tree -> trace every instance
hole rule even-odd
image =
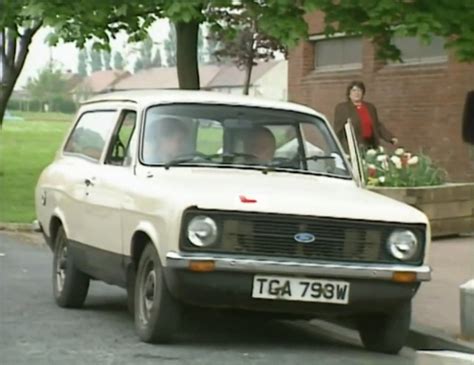
[[[230,11],[237,6],[260,10],[259,30],[279,40],[289,48],[308,35],[304,15],[307,11],[320,10],[326,13],[326,31],[328,35],[338,31],[365,36],[373,39],[379,46],[378,56],[384,58],[397,56],[395,50],[390,41],[396,34],[416,36],[426,40],[433,36],[442,36],[449,40],[447,45],[453,49],[460,61],[474,61],[474,1],[448,0],[431,1],[425,0],[393,1],[354,0],[350,1],[318,0],[229,0],[138,0],[131,2],[127,0],[84,0],[73,2],[65,0],[3,0],[0,4],[0,32],[5,40],[0,47],[0,54],[5,64],[5,81],[0,90],[0,117],[2,117],[15,83],[24,64],[32,38],[43,23],[54,28],[50,41],[53,45],[61,39],[67,42],[73,42],[82,49],[88,40],[93,40],[96,46],[109,49],[109,40],[123,30],[129,34],[129,40],[136,42],[145,38],[149,27],[159,18],[169,18],[176,26],[177,49],[176,53],[178,76],[181,88],[199,88],[199,79],[197,60],[198,27],[202,22],[219,23],[220,19],[213,19],[207,15],[208,9],[223,8]]]
[[[92,49],[90,52],[90,66],[91,72],[95,72],[103,70],[103,66],[101,52],[97,51],[99,50]]]
[[[134,71],[136,72],[142,69],[147,69],[151,67],[152,67],[153,61],[152,57],[153,47],[153,41],[149,35],[147,35],[145,39],[142,41],[138,50],[139,52],[139,57],[136,62],[134,67]]]
[[[103,66],[106,70],[110,70],[112,69],[111,62],[111,53],[108,51],[102,51],[102,58]]]
[[[29,47],[34,36],[44,22],[40,12],[30,8],[30,11],[25,11],[25,6],[29,5],[30,0],[17,0],[8,2],[4,1],[0,4],[0,65],[3,65],[3,80],[0,80],[0,128],[1,128],[6,107],[14,88],[16,82],[27,58]]]
[[[198,32],[198,41],[197,45],[198,51],[198,62],[199,64],[203,64],[207,62],[206,54],[207,50],[206,49],[207,44],[205,44],[205,39],[202,28],[200,25]]]
[[[114,54],[114,59],[113,57],[114,65],[114,69],[117,70],[124,70],[125,66],[124,58],[120,52],[116,51]]]
[[[166,62],[168,67],[172,67],[176,66],[176,48],[177,44],[176,39],[176,32],[175,25],[171,23],[170,22],[169,27],[168,37],[164,42],[164,49],[166,58]]]
[[[215,27],[214,36],[222,47],[213,53],[217,58],[226,57],[232,59],[238,68],[245,68],[245,79],[243,93],[248,96],[253,66],[260,60],[268,61],[275,57],[275,52],[281,52],[286,54],[287,50],[279,40],[260,30],[260,14],[257,9],[251,7],[247,8],[236,9],[232,12],[219,9],[214,10],[213,16],[225,20],[224,25],[219,25]]]
[[[26,88],[29,92],[34,100],[38,100],[42,105],[47,104],[51,110],[57,110],[65,103],[72,103],[72,99],[68,94],[69,85],[62,72],[53,64],[51,64],[39,71],[38,75],[34,78],[29,80]]]
[[[153,67],[162,67],[161,49],[160,47],[157,47],[151,65]]]
[[[78,74],[82,77],[86,77],[88,74],[87,68],[88,58],[88,54],[86,49],[82,49],[79,51],[78,58]]]

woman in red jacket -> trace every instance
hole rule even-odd
[[[344,133],[344,125],[349,120],[352,122],[356,136],[360,144],[367,148],[375,148],[379,146],[381,139],[393,144],[397,144],[398,140],[380,121],[378,117],[377,111],[374,105],[363,100],[365,92],[365,86],[363,82],[359,81],[352,81],[347,88],[347,97],[348,101],[338,104],[335,109],[334,127],[337,135],[345,147],[347,142]]]

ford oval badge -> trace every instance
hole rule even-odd
[[[315,235],[314,235],[310,233],[299,233],[294,236],[295,241],[296,241],[300,243],[311,243],[315,241],[316,239]]]

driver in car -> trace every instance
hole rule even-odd
[[[273,160],[276,147],[276,140],[272,132],[268,128],[262,127],[256,127],[249,131],[248,136],[245,141],[245,151],[250,155],[254,156],[252,161],[249,162],[255,163],[268,164]]]
[[[166,163],[178,157],[187,153],[188,146],[187,141],[187,129],[183,122],[177,118],[171,117],[165,117],[160,119],[148,122],[151,124],[147,127],[144,148],[144,162],[150,164]]]

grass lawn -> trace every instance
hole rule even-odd
[[[57,113],[14,113],[25,118],[25,122],[4,122],[3,128],[0,132],[0,222],[31,222],[35,219],[34,202],[34,189],[40,173],[53,159],[56,152],[62,142],[64,136],[71,123],[64,123],[67,119],[71,122],[73,116]],[[55,119],[57,122],[50,121]]]
[[[73,119],[74,115],[70,114],[66,114],[57,112],[50,112],[46,113],[40,112],[30,112],[12,111],[13,116],[18,116],[23,118],[27,121],[38,122],[36,121],[51,122],[49,121],[58,122],[66,122],[70,123]]]

